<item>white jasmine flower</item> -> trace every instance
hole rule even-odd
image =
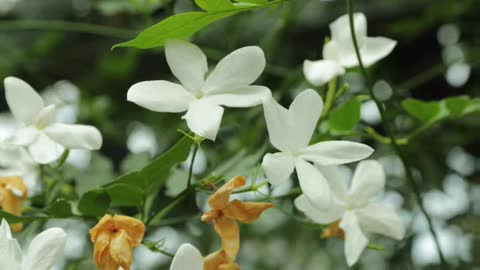
[[[199,250],[193,246],[189,244],[183,244],[177,251],[170,267],[170,270],[202,270],[204,266],[203,258]]]
[[[351,35],[348,14],[342,16],[330,24],[331,39],[328,43],[324,45],[323,52],[323,60],[314,61],[306,60],[304,63],[304,73],[307,80],[316,86],[320,86],[328,82],[336,77],[345,73],[345,68],[351,68],[359,65]],[[354,17],[355,33],[363,63],[367,67],[372,65],[390,54],[396,45],[397,42],[391,39],[383,37],[367,37],[367,20],[364,14],[355,12]]]
[[[384,189],[385,181],[385,177],[383,168],[379,162],[372,160],[367,160],[359,163],[354,174],[350,188],[348,190],[345,180],[339,173],[338,169],[334,166],[321,168],[322,172],[332,189],[333,195],[333,205],[321,205],[312,201],[307,199],[304,195],[299,196],[295,201],[296,207],[314,221],[321,224],[328,224],[340,220],[339,226],[345,232],[345,254],[349,267],[357,262],[361,254],[368,244],[367,234],[372,233],[382,234],[400,241],[405,235],[405,228],[401,220],[394,210],[377,202],[371,200]]]
[[[305,195],[313,202],[317,201],[326,204],[330,199],[330,189],[327,182],[321,172],[313,166],[310,162],[325,166],[345,164],[366,158],[372,154],[374,150],[370,147],[364,144],[346,141],[325,141],[308,146],[323,108],[323,102],[320,96],[313,90],[309,89],[304,91],[297,96],[288,109],[281,106],[272,98],[268,99],[264,102],[264,110],[270,141],[280,152],[265,155],[262,164],[268,180],[271,184],[278,185],[284,183],[296,168],[300,185]]]
[[[80,149],[95,150],[100,148],[102,144],[102,137],[99,131],[93,126],[55,123],[55,105],[45,106],[44,102],[40,95],[28,84],[22,80],[14,77],[8,77],[4,81],[7,103],[15,119],[22,124],[21,128],[17,130],[15,135],[11,142],[16,145],[24,146],[35,161],[42,164],[46,164],[57,160],[61,155],[65,148],[72,149]]]
[[[0,262],[2,269],[17,270],[50,270],[54,265],[62,256],[66,238],[65,232],[59,228],[52,228],[44,231],[34,238],[30,244],[26,257],[22,256],[22,251],[17,241],[13,239],[10,227],[6,221],[2,220],[0,227]]]
[[[264,54],[261,48],[255,46],[245,47],[237,50],[228,55],[219,62],[214,70],[207,76],[208,67],[206,55],[196,46],[188,42],[177,40],[169,40],[165,46],[165,52],[168,64],[172,72],[181,84],[161,80],[157,81],[148,81],[137,83],[130,88],[127,95],[127,99],[143,107],[153,111],[174,113],[187,112],[182,118],[186,120],[189,128],[197,135],[214,141],[219,129],[224,110],[222,106],[233,107],[249,107],[261,104],[263,98],[270,95],[270,90],[263,86],[251,85],[260,75],[263,71],[266,63]]]
[[[3,145],[0,144],[0,175],[9,177],[17,176],[21,177],[27,187],[29,196],[36,194],[41,190],[40,173],[40,169],[38,163],[33,160],[26,150],[20,147],[15,146]]]

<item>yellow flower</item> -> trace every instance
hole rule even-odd
[[[343,230],[341,229],[339,225],[340,221],[336,221],[338,222],[331,223],[326,229],[324,229],[321,235],[321,238],[325,239],[328,238],[338,237],[339,239],[344,240],[345,238],[345,234]]]
[[[206,213],[202,217],[202,221],[214,223],[214,228],[217,233],[222,239],[222,252],[229,260],[233,262],[239,250],[240,246],[239,226],[237,221],[248,224],[252,223],[259,218],[262,212],[274,206],[273,204],[260,202],[242,202],[238,200],[229,201],[231,193],[236,189],[245,185],[246,181],[244,177],[238,176],[231,180],[218,190],[209,198],[208,203],[212,210]],[[218,269],[223,270],[231,270],[238,269],[232,264]]]
[[[0,177],[0,207],[5,211],[12,214],[19,216],[22,214],[22,203],[26,200],[27,194],[27,189],[21,177]],[[20,222],[16,224],[12,224],[11,227],[14,232],[18,232],[22,230],[23,226]]]
[[[132,249],[140,245],[144,235],[145,227],[141,221],[127,216],[117,215],[113,216],[106,214],[90,232],[91,241],[94,243],[94,260],[97,266],[101,270],[117,270],[120,266],[125,270],[129,270],[132,262]]]
[[[211,254],[204,258],[204,265],[203,270],[240,270],[240,267],[230,258],[229,258],[224,250],[219,251]]]

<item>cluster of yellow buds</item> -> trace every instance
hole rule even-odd
[[[246,179],[240,175],[232,179],[218,190],[209,198],[208,203],[212,210],[202,215],[202,221],[212,223],[216,232],[220,237],[222,242],[222,250],[209,255],[205,259],[204,270],[239,270],[240,268],[235,262],[235,260],[240,248],[240,232],[238,222],[248,224],[252,223],[257,220],[264,211],[275,206],[271,203],[257,202],[243,202],[239,200],[234,200],[230,201],[230,196],[234,190],[243,187],[246,183]]]
[[[203,215],[201,219],[205,222],[213,223],[215,230],[222,240],[222,249],[209,255],[204,258],[204,263],[203,270],[241,270],[235,260],[240,248],[240,231],[238,222],[248,224],[252,223],[257,220],[264,211],[275,206],[271,203],[257,202],[243,202],[239,200],[234,200],[230,201],[230,197],[234,190],[244,186],[247,183],[244,177],[238,176],[231,180],[213,194],[208,201],[211,210]],[[102,270],[117,270],[120,266],[125,270],[130,270],[132,261],[132,249],[140,245],[144,235],[145,227],[141,221],[130,217],[118,215],[113,216],[106,214],[98,223],[95,227],[90,230],[90,234],[91,240],[94,244],[94,260],[98,268]]]
[[[27,188],[24,183],[22,178],[18,177],[0,177],[0,206],[4,211],[12,214],[18,216],[22,215],[22,203],[26,200],[27,196]],[[18,232],[22,230],[23,226],[20,222],[16,224],[12,224],[11,227],[14,232]]]

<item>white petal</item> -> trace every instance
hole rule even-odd
[[[345,73],[345,69],[341,66],[335,61],[327,60],[323,60],[315,61],[305,60],[303,67],[304,74],[308,82],[316,86],[321,86],[325,84],[339,76]]]
[[[308,145],[315,130],[323,108],[323,103],[322,99],[318,93],[312,89],[308,89],[303,91],[298,95],[297,95],[292,103],[289,108],[289,111],[293,114],[293,118],[295,137],[295,144],[299,149],[304,147]]]
[[[15,135],[10,139],[11,143],[20,146],[27,146],[34,142],[37,138],[39,134],[39,130],[32,126],[28,126],[30,127],[21,128],[16,131]]]
[[[358,61],[352,40],[342,42],[331,40],[325,45],[323,49],[323,53],[324,59],[334,61],[345,68],[349,68],[353,67],[358,66]]]
[[[38,129],[43,129],[55,121],[56,115],[56,110],[55,105],[52,104],[43,108],[38,114],[35,120],[35,127]]]
[[[391,39],[383,37],[375,37],[371,38],[369,37],[365,39],[365,40],[360,51],[361,52],[362,60],[365,66],[368,67],[389,55],[393,50],[396,46],[397,42]]]
[[[241,48],[229,54],[218,63],[216,67],[208,77],[205,84],[204,93],[210,93],[218,91],[223,91],[226,89],[233,89],[248,85],[254,82],[261,74],[265,68],[266,62],[263,50],[256,46],[250,46]]]
[[[71,149],[76,149],[97,150],[101,147],[102,143],[102,136],[99,130],[93,126],[83,125],[76,125],[68,124],[56,123],[51,125],[50,125],[45,129],[45,133],[53,140],[66,148]]]
[[[372,160],[367,160],[359,163],[355,171],[352,179],[352,183],[351,187],[350,192],[351,199],[355,201],[358,204],[362,204],[368,202],[368,200],[382,191],[385,185],[385,176],[384,171],[382,165],[378,161]]]
[[[348,193],[347,180],[341,172],[337,166],[324,166],[316,165],[318,169],[327,180],[332,191],[336,198],[337,199],[342,201],[346,201],[349,195]]]
[[[351,211],[347,211],[344,216],[339,226],[344,230],[345,234],[345,255],[347,260],[347,264],[351,267],[357,262],[361,254],[368,244],[368,240],[361,230],[358,220],[355,214]]]
[[[2,220],[0,226],[0,240],[2,241],[5,239],[10,240],[12,239],[12,235],[11,231],[10,226],[6,220],[2,218]]]
[[[381,234],[385,236],[390,237],[397,240],[401,240],[405,235],[405,227],[400,218],[397,214],[394,209],[377,203],[370,203],[366,207],[361,209],[355,210],[355,212],[363,229],[368,232]]]
[[[262,101],[272,95],[269,88],[262,86],[244,86],[239,88],[233,89],[225,89],[225,91],[216,91],[215,93],[207,95],[205,98],[212,102],[216,104],[225,106],[230,107],[250,107],[262,104]]]
[[[21,249],[17,241],[14,238],[13,240],[9,225],[3,218],[0,227],[0,261],[1,269],[16,270],[22,270],[22,254]]]
[[[330,24],[331,38],[332,40],[342,42],[351,42],[351,36],[349,20],[349,15],[345,14]],[[354,26],[357,38],[360,42],[367,34],[367,21],[365,15],[361,13],[354,13]]]
[[[22,261],[23,257],[21,249],[17,241],[13,239],[11,231],[10,226],[6,220],[3,218],[0,227],[0,265],[3,267],[0,269],[17,270],[22,270]]]
[[[271,153],[266,154],[263,159],[262,166],[265,172],[267,178],[269,182],[273,185],[280,185],[286,182],[290,176],[293,172],[294,168],[294,161],[292,156],[286,153],[280,152],[279,153],[269,154]]]
[[[29,247],[27,255],[24,261],[24,270],[50,270],[57,261],[63,256],[63,252],[66,239],[67,236],[63,230],[59,228],[51,228],[41,233],[36,237],[32,241]]]
[[[64,150],[62,146],[51,139],[47,135],[40,133],[37,138],[28,148],[30,154],[35,161],[41,164],[47,164],[52,162],[58,159],[62,154]]]
[[[295,159],[295,167],[297,172],[299,183],[303,193],[313,206],[320,209],[326,209],[332,206],[333,202],[332,194],[329,186],[327,181],[320,171],[311,164],[299,158]]]
[[[339,165],[353,162],[364,159],[372,154],[374,150],[367,145],[359,143],[347,141],[325,141],[307,147],[301,150],[300,157],[309,161],[314,162],[320,165],[324,166],[335,165]]]
[[[171,265],[169,270],[203,270],[203,258],[200,252],[193,246],[189,244],[184,244],[180,246],[180,247],[174,257]]]
[[[307,217],[320,224],[328,224],[340,219],[343,215],[345,211],[345,208],[337,204],[333,204],[331,207],[324,209],[319,209],[313,206],[310,202],[305,195],[301,195],[295,199],[295,204],[296,208],[304,213]]]
[[[7,77],[4,81],[6,99],[9,107],[16,120],[25,124],[30,124],[34,121],[36,116],[44,106],[44,103],[40,95],[28,84],[22,80],[14,77]]]
[[[205,75],[208,70],[207,58],[200,48],[193,44],[182,40],[168,40],[165,45],[165,53],[168,64],[172,72],[175,76],[183,85],[187,89],[192,92],[200,91],[204,85],[205,79]]]
[[[278,149],[287,152],[297,153],[301,149],[307,146],[315,129],[323,107],[323,102],[320,96],[313,89],[307,89],[298,95],[291,104],[288,110],[281,106],[272,98],[265,99],[264,104],[264,113],[271,143]]]
[[[160,112],[170,112],[175,113],[187,111],[189,105],[194,99],[193,94],[188,91],[181,85],[161,80],[159,81],[146,81],[135,84],[128,90],[127,96],[127,100],[150,110]]]
[[[264,100],[263,105],[264,114],[268,132],[270,141],[273,146],[278,149],[285,152],[289,152],[293,147],[294,143],[292,141],[294,137],[294,130],[292,120],[288,110],[279,104],[277,102],[273,97],[269,97]]]
[[[221,106],[219,106],[209,101],[204,99],[200,99],[191,103],[189,108],[187,112],[183,117],[187,122],[188,127],[196,134],[202,137],[210,140],[215,141],[221,122],[224,110]]]

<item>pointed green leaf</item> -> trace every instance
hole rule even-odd
[[[358,123],[360,119],[360,109],[361,105],[359,101],[355,99],[351,99],[351,100],[341,105],[330,113],[330,116],[328,122],[330,130],[338,132],[346,132],[350,131],[355,128]]]
[[[146,49],[163,46],[168,39],[186,39],[196,32],[214,22],[229,16],[236,14],[238,10],[234,9],[232,10],[228,10],[210,13],[206,12],[189,12],[176,15],[169,17],[155,25],[148,28],[142,32],[134,39],[126,42],[115,45],[113,49],[120,47],[132,47],[142,49]]]
[[[195,3],[200,7],[205,10],[210,12],[235,9],[235,7],[231,1],[229,0],[195,0]]]
[[[165,153],[154,160],[148,165],[144,168],[140,172],[142,176],[145,180],[147,185],[148,190],[155,192],[160,186],[164,185],[168,177],[175,167],[175,166],[184,161],[188,158],[192,144],[193,143],[188,137],[183,137],[172,147]]]
[[[193,142],[188,137],[183,137],[173,146],[169,150],[152,161],[145,167],[138,171],[121,176],[115,180],[103,186],[104,189],[108,189],[117,184],[122,183],[135,186],[147,193],[156,192],[158,188],[165,184],[168,177],[175,167],[177,165],[187,159]]]
[[[444,100],[445,104],[446,107],[449,113],[454,116],[462,116],[470,102],[469,98],[464,96],[460,96],[458,97],[454,97],[448,98]]]
[[[119,183],[115,183],[103,189],[109,194],[109,196],[111,201],[110,205],[114,207],[121,206],[141,206],[144,201],[144,194],[143,190],[136,186],[131,184]]]
[[[105,214],[108,210],[110,206],[111,199],[107,192],[103,190],[92,190],[87,192],[80,198],[78,206],[78,210],[87,216],[101,216]]]
[[[63,199],[58,199],[58,200],[54,202],[45,209],[45,213],[54,218],[65,218],[74,216],[71,205],[70,203]]]
[[[21,216],[17,216],[7,212],[0,210],[0,222],[2,218],[3,219],[4,219],[10,224],[20,223],[31,222],[37,220],[44,220],[48,218],[48,216],[42,215],[37,215],[27,216],[29,215]]]
[[[427,102],[415,99],[411,98],[413,99],[408,99],[402,102],[402,107],[411,115],[424,122],[430,122],[438,120],[442,117],[442,110],[441,106],[439,102]]]
[[[258,4],[260,5],[265,4],[269,1],[265,0],[236,0],[236,2],[243,3],[254,4]]]

